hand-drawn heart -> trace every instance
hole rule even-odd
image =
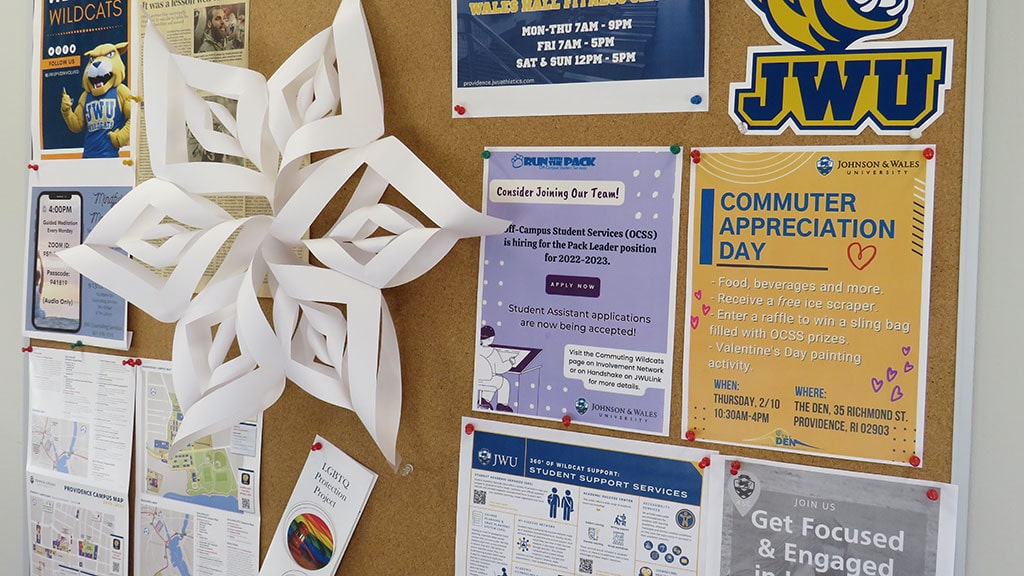
[[[698,328],[700,319],[699,317],[694,315],[695,316],[691,316],[690,321],[691,328],[695,330]]]
[[[887,370],[886,377],[887,381],[890,382],[894,380],[897,377],[898,373],[896,370],[891,367],[890,366]]]
[[[873,260],[877,254],[877,248],[873,245],[862,246],[859,242],[854,242],[848,245],[848,258],[852,265],[859,270],[864,270]]]
[[[706,304],[702,305],[702,312],[704,316],[707,316],[711,310],[711,306]]]
[[[872,388],[875,393],[880,392],[884,384],[882,380],[873,377],[871,380]]]
[[[911,372],[916,367],[908,361],[906,361],[904,367],[904,373],[906,373]]]
[[[908,356],[912,349],[910,346],[905,346],[903,347],[902,348],[902,353],[904,356]]]
[[[701,300],[702,296],[702,291],[700,290],[698,290],[694,292],[694,296],[697,300]]]
[[[900,386],[896,385],[893,389],[892,393],[890,398],[891,402],[895,402],[903,398],[904,394]]]

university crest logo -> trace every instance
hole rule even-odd
[[[748,48],[747,81],[731,84],[730,115],[747,134],[777,135],[789,128],[799,134],[854,135],[870,127],[880,135],[913,135],[933,123],[943,112],[945,92],[949,89],[952,75],[952,40],[924,41],[877,41],[897,35],[907,24],[915,0],[746,0],[781,46]]]

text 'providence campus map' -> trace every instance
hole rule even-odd
[[[30,535],[32,576],[40,576],[52,574],[76,574],[121,575],[123,568],[121,562],[124,537],[116,534],[114,515],[35,495],[30,498]]]

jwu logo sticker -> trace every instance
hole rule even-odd
[[[945,92],[949,89],[952,72],[952,40],[889,42],[876,41],[897,35],[907,24],[914,0],[746,0],[752,9],[760,15],[765,26],[782,47],[749,47],[747,82],[731,84],[730,116],[749,134],[780,134],[790,127],[795,133],[827,135],[859,134],[869,126],[878,134],[907,135],[923,130],[942,114]]]

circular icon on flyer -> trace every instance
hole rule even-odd
[[[673,554],[677,556],[681,555],[682,551],[681,547],[677,545],[673,546],[672,550]]]
[[[687,566],[690,562],[688,557],[684,556],[680,557],[679,561],[682,566]]]
[[[659,552],[655,551],[651,551],[650,554],[650,558],[653,560],[657,560],[661,557],[660,556]]]
[[[694,513],[687,509],[681,509],[676,513],[675,520],[679,527],[685,530],[691,529],[695,524],[696,518]]]
[[[652,550],[654,546],[652,541],[648,540],[647,540],[643,543],[643,547],[647,550]]]
[[[639,576],[653,576],[653,570],[649,567],[645,566],[641,568],[639,572]]]
[[[667,551],[667,545],[663,543],[659,543],[657,548],[659,552],[664,553]]]
[[[301,567],[310,570],[317,570],[326,566],[331,560],[334,550],[334,537],[328,524],[319,513],[304,510],[293,516],[288,526],[286,541],[291,558]]]

